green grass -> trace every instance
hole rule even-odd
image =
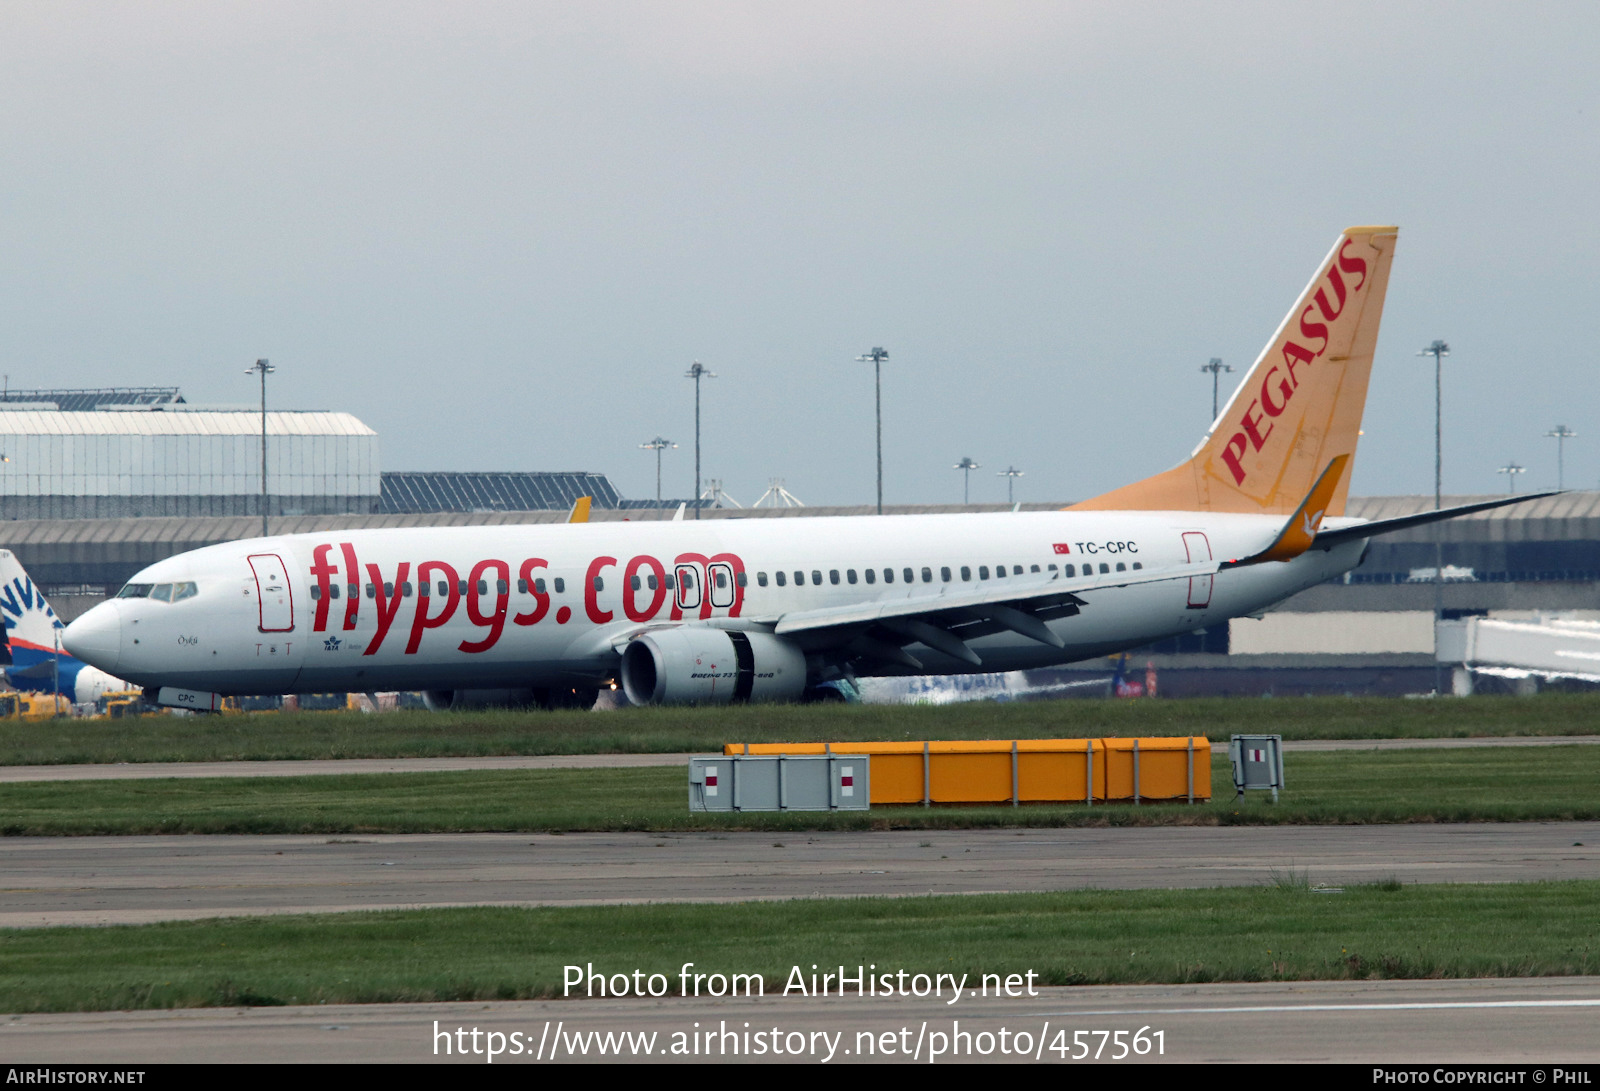
[[[1039,984],[1080,984],[1568,975],[1600,974],[1600,882],[1562,882],[1473,886],[1375,884],[1318,894],[1299,884],[1175,891],[1088,891],[1054,894],[526,909],[447,909],[211,920],[134,926],[0,930],[0,1010],[17,1012],[356,1002],[484,1000],[561,996],[564,965],[589,965],[604,973],[662,973],[676,990],[680,965],[693,961],[696,972],[760,974],[768,995],[781,991],[791,967],[876,965],[878,971],[971,974],[1036,972]]]
[[[1226,761],[1213,762],[1213,802],[1205,805],[968,807],[881,807],[867,813],[691,814],[687,809],[686,770],[679,768],[484,771],[291,777],[42,782],[0,785],[0,833],[11,835],[198,833],[292,833],[604,830],[959,828],[1002,826],[1448,822],[1600,819],[1600,745],[1527,748],[1317,752],[1286,755],[1287,790],[1277,805],[1259,791],[1235,803]]]
[[[612,713],[519,711],[265,714],[195,718],[156,716],[129,720],[0,722],[0,764],[352,758],[363,757],[713,751],[730,742],[1204,735],[1218,741],[1233,733],[1277,733],[1291,739],[1600,734],[1600,694],[1546,694],[1535,697],[1414,700],[1387,698],[1225,698],[1182,700],[1075,700],[922,706],[776,705],[631,709]]]

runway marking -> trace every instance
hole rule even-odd
[[[1036,1014],[1073,1017],[1098,1016],[1267,1013],[1471,1009],[1544,1008],[1563,1007],[1600,1007],[1600,998],[1584,999],[1499,1001],[1359,1003],[1337,1004],[1294,1004],[1224,1007],[1200,1007],[1049,1012]]]

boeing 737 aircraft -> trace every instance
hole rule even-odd
[[[5,626],[0,648],[6,680],[17,689],[43,693],[56,692],[79,704],[92,703],[106,692],[130,688],[127,683],[60,651],[56,642],[62,626],[55,613],[12,552],[0,548],[0,616]]]
[[[215,708],[221,695],[423,688],[434,706],[466,703],[485,691],[514,691],[546,703],[616,681],[637,704],[804,699],[826,681],[859,676],[1017,670],[1099,656],[1256,612],[1359,565],[1369,537],[1510,500],[1373,523],[1342,517],[1397,233],[1393,227],[1355,227],[1343,232],[1206,436],[1187,460],[1171,470],[1057,512],[356,530],[269,537],[209,547],[158,562],[67,628],[64,644],[74,656],[153,689],[160,704]]]

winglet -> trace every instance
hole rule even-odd
[[[583,496],[576,499],[567,519],[567,523],[588,523],[592,498],[588,496]]]
[[[681,501],[675,513],[670,520],[676,522],[682,522],[684,518],[684,514],[686,509],[686,503]]]
[[[1268,548],[1251,557],[1229,563],[1222,567],[1235,567],[1274,561],[1290,561],[1310,548],[1316,538],[1319,527],[1341,482],[1351,456],[1342,453],[1330,462],[1299,506],[1289,518],[1279,535]]]

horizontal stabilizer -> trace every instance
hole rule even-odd
[[[1347,541],[1372,537],[1478,512],[1557,495],[1558,490],[1503,498],[1429,511],[1414,515],[1370,522],[1321,532],[1316,535],[1314,544],[1318,547],[1326,547]]]

